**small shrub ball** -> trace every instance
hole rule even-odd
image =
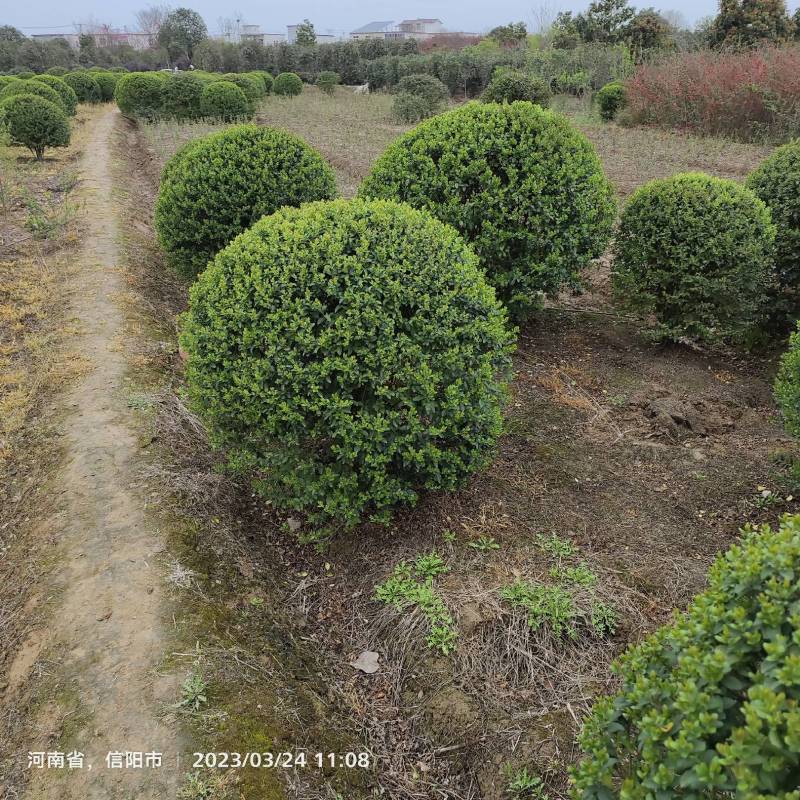
[[[775,398],[783,417],[786,429],[796,438],[800,438],[800,324],[790,336],[788,350],[782,355],[774,386]]]
[[[501,429],[501,412],[511,341],[504,313],[483,277],[474,254],[452,228],[402,203],[339,200],[283,209],[263,219],[225,248],[191,288],[189,313],[183,319],[182,345],[188,354],[187,377],[192,404],[207,423],[215,443],[227,451],[229,463],[253,476],[255,489],[277,505],[309,513],[311,519],[353,525],[363,520],[386,521],[396,503],[414,503],[422,489],[454,489],[487,463]]]
[[[272,90],[274,79],[271,73],[261,70],[255,70],[248,73],[248,74],[259,78],[263,84],[264,88],[264,93],[268,95],[272,92]]]
[[[115,90],[115,98],[120,110],[125,116],[150,120],[155,120],[161,115],[163,106],[164,92],[170,78],[162,78],[158,74],[150,72],[135,72],[123,75],[117,82]]]
[[[435,109],[425,97],[421,95],[404,92],[394,95],[393,106],[393,114],[398,121],[404,123],[416,123],[431,116],[435,113]]]
[[[776,149],[749,177],[746,185],[769,207],[776,230],[776,250],[775,254],[777,287],[770,297],[772,315],[776,322],[793,324],[800,315],[800,138]]]
[[[265,84],[263,79],[255,75],[232,73],[222,75],[221,80],[230,82],[238,86],[243,92],[247,98],[250,105],[251,112],[254,112],[257,104],[266,94]]]
[[[91,74],[100,87],[102,102],[109,102],[115,99],[115,93],[116,85],[120,78],[120,74],[108,71],[92,71]]]
[[[201,99],[206,84],[200,77],[188,72],[170,75],[162,90],[162,110],[163,116],[180,120],[196,118],[201,115]]]
[[[600,117],[605,121],[612,121],[622,109],[626,106],[627,100],[627,95],[625,86],[622,83],[614,81],[605,85],[599,90],[595,96],[595,100],[598,106]]]
[[[272,89],[273,93],[280,96],[285,96],[292,97],[301,94],[303,89],[302,79],[297,74],[289,72],[285,72],[280,74],[275,78]]]
[[[544,108],[549,107],[552,95],[549,85],[542,79],[517,70],[505,69],[492,79],[483,94],[482,101],[498,103],[520,101],[530,101]]]
[[[771,279],[775,231],[767,206],[749,190],[735,182],[697,173],[688,173],[649,183],[635,192],[623,210],[616,239],[613,283],[620,301],[633,310],[653,315],[656,320],[653,338],[678,340],[684,337],[709,341],[739,339],[747,334],[763,313],[767,289]]]
[[[240,87],[231,82],[219,80],[206,86],[203,90],[200,109],[203,117],[221,120],[225,122],[240,121],[252,117],[253,109],[247,97]]]
[[[54,89],[45,83],[32,79],[19,80],[8,84],[0,90],[0,100],[8,98],[14,95],[25,94],[34,94],[52,103],[66,113],[69,112],[59,93]]]
[[[529,102],[490,104],[473,102],[425,121],[393,143],[376,163],[359,190],[359,196],[400,200],[427,211],[457,229],[474,248],[490,281],[515,318],[523,318],[540,305],[542,294],[555,294],[569,279],[576,279],[580,269],[604,251],[616,211],[612,193],[592,144],[563,117]]]
[[[61,77],[75,92],[80,103],[98,103],[102,101],[102,91],[100,86],[91,73],[83,71],[76,71],[67,73]]]
[[[19,94],[0,100],[0,114],[12,142],[27,147],[38,160],[42,159],[46,148],[68,146],[70,139],[70,129],[67,115],[60,106],[35,94]]]
[[[450,94],[446,86],[434,76],[426,74],[412,74],[400,78],[395,88],[397,94],[406,93],[421,96],[426,99],[432,109],[437,109],[449,100]]]
[[[188,276],[194,276],[230,241],[264,215],[271,214],[282,206],[296,206],[309,201],[334,198],[336,191],[334,173],[320,155],[297,136],[264,126],[244,125],[234,127],[190,143],[178,152],[165,167],[155,210],[155,222],[160,242],[173,265]],[[211,84],[230,87],[234,84]]]
[[[323,71],[318,74],[316,81],[316,85],[321,91],[330,96],[333,96],[335,92],[335,87],[341,83],[341,79],[338,73],[331,71]]]
[[[73,89],[67,83],[57,76],[48,74],[36,75],[34,79],[47,85],[58,93],[67,113],[71,116],[75,116],[78,103],[78,99]]]

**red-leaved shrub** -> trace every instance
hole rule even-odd
[[[627,83],[628,103],[627,118],[632,123],[657,125],[662,127],[681,128],[704,134],[729,136],[737,139],[777,141],[797,134],[800,129],[800,45],[781,47],[772,46],[748,51],[701,51],[677,55],[655,63],[642,65]]]

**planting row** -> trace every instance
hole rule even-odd
[[[282,73],[275,78],[267,72],[233,73],[222,75],[197,71],[187,72],[141,72],[125,74],[120,80],[116,89],[115,98],[122,113],[127,116],[151,121],[159,118],[184,119],[208,118],[229,121],[250,119],[254,115],[257,103],[270,93],[285,97],[292,97],[301,93],[303,86],[301,79],[293,73]]]

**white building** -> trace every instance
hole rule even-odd
[[[403,32],[407,38],[427,39],[434,35],[444,33],[445,29],[441,20],[437,19],[419,18],[404,20],[397,25],[399,31]]]

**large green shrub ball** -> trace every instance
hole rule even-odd
[[[735,182],[697,173],[688,173],[649,183],[635,192],[623,210],[616,238],[613,284],[621,303],[636,311],[654,315],[657,325],[653,332],[656,338],[678,340],[685,337],[711,341],[740,337],[749,330],[762,314],[768,285],[771,279],[775,231],[767,206],[749,190]]]
[[[0,100],[0,111],[12,143],[27,147],[40,161],[47,147],[63,147],[68,145],[70,140],[70,129],[67,115],[60,106],[35,94],[19,94]]]
[[[147,72],[133,72],[121,76],[116,84],[115,97],[118,106],[123,115],[130,117],[154,120],[162,114],[165,87],[170,78],[162,78],[157,73]]]
[[[749,177],[746,185],[769,207],[776,230],[776,250],[775,254],[777,285],[777,290],[771,297],[773,316],[794,322],[800,315],[800,138],[776,149]]]
[[[367,518],[386,519],[395,503],[414,503],[421,489],[454,489],[488,460],[501,429],[501,407],[512,336],[505,327],[505,315],[478,268],[477,259],[455,231],[427,214],[393,202],[339,200],[283,209],[259,221],[220,253],[191,290],[189,314],[184,319],[182,343],[188,354],[187,375],[192,403],[210,427],[214,442],[227,450],[231,463],[253,474],[255,487],[275,504],[307,512],[317,520],[333,519],[351,525]]]
[[[67,73],[61,77],[75,92],[80,103],[98,103],[102,101],[102,91],[100,86],[91,73],[84,71],[77,71]]]
[[[68,110],[64,101],[56,90],[45,83],[32,78],[32,79],[19,80],[8,84],[0,90],[0,100],[8,98],[14,95],[25,94],[34,94],[54,104],[67,114]]]
[[[419,95],[406,92],[402,92],[394,96],[392,109],[395,119],[402,123],[416,123],[433,115],[435,110],[424,96]]]
[[[0,75],[0,91],[6,86],[12,83],[17,82],[21,79],[15,76],[5,75]]]
[[[65,109],[70,116],[75,116],[78,103],[78,99],[73,89],[62,79],[54,75],[47,74],[38,75],[33,79],[47,85],[58,93]]]
[[[551,90],[547,82],[538,77],[530,75],[518,70],[504,69],[491,80],[484,92],[482,98],[484,102],[498,103],[520,101],[529,101],[535,103],[544,108],[549,106],[552,96]]]
[[[395,88],[397,93],[407,93],[423,97],[433,109],[437,109],[447,102],[450,96],[449,90],[440,80],[430,74],[411,74],[403,77],[399,80]]]
[[[92,71],[91,74],[100,88],[102,102],[109,102],[115,99],[115,92],[116,86],[121,76],[120,74],[108,71]]]
[[[275,78],[272,89],[274,94],[281,96],[293,97],[302,93],[303,87],[302,80],[297,74],[289,72],[285,72],[280,74]]]
[[[334,198],[336,191],[334,174],[321,156],[298,137],[285,131],[251,125],[234,127],[193,142],[178,152],[165,168],[155,210],[155,222],[160,242],[174,265],[187,275],[196,275],[216,253],[261,217],[272,213],[282,206],[296,206],[309,201]]]
[[[800,783],[800,746],[797,735],[800,712],[800,516],[785,517],[776,531],[767,526],[746,532],[743,541],[718,558],[709,573],[708,588],[695,598],[687,611],[625,653],[614,666],[620,685],[615,695],[598,700],[586,721],[579,742],[586,756],[574,772],[574,800],[695,800],[717,798],[735,800],[797,800]]]
[[[248,73],[250,75],[260,79],[264,87],[264,94],[270,94],[272,90],[274,80],[272,75],[268,72],[261,70],[255,70]]]
[[[53,66],[46,70],[46,74],[57,76],[62,76],[66,74],[69,70],[65,67],[61,66]]]
[[[782,355],[774,386],[775,398],[783,417],[786,429],[796,438],[800,438],[800,323],[790,337],[788,350]]]
[[[454,227],[472,244],[489,279],[515,318],[523,317],[540,304],[542,293],[553,294],[593,258],[601,254],[608,240],[615,212],[612,192],[592,145],[561,116],[528,102],[505,104],[471,103],[427,120],[397,140],[380,157],[358,192],[361,197],[396,199],[427,210]]]
[[[188,72],[183,72],[170,75],[164,85],[162,91],[162,112],[164,116],[179,119],[191,119],[201,116],[201,100],[206,83],[198,76]]]
[[[229,122],[246,119],[252,117],[253,109],[247,97],[239,86],[231,82],[220,80],[205,86],[201,98],[201,116]]]
[[[598,106],[600,117],[605,121],[611,121],[617,116],[618,112],[624,108],[627,103],[627,92],[625,86],[619,82],[615,81],[606,84],[597,92],[594,99]]]

